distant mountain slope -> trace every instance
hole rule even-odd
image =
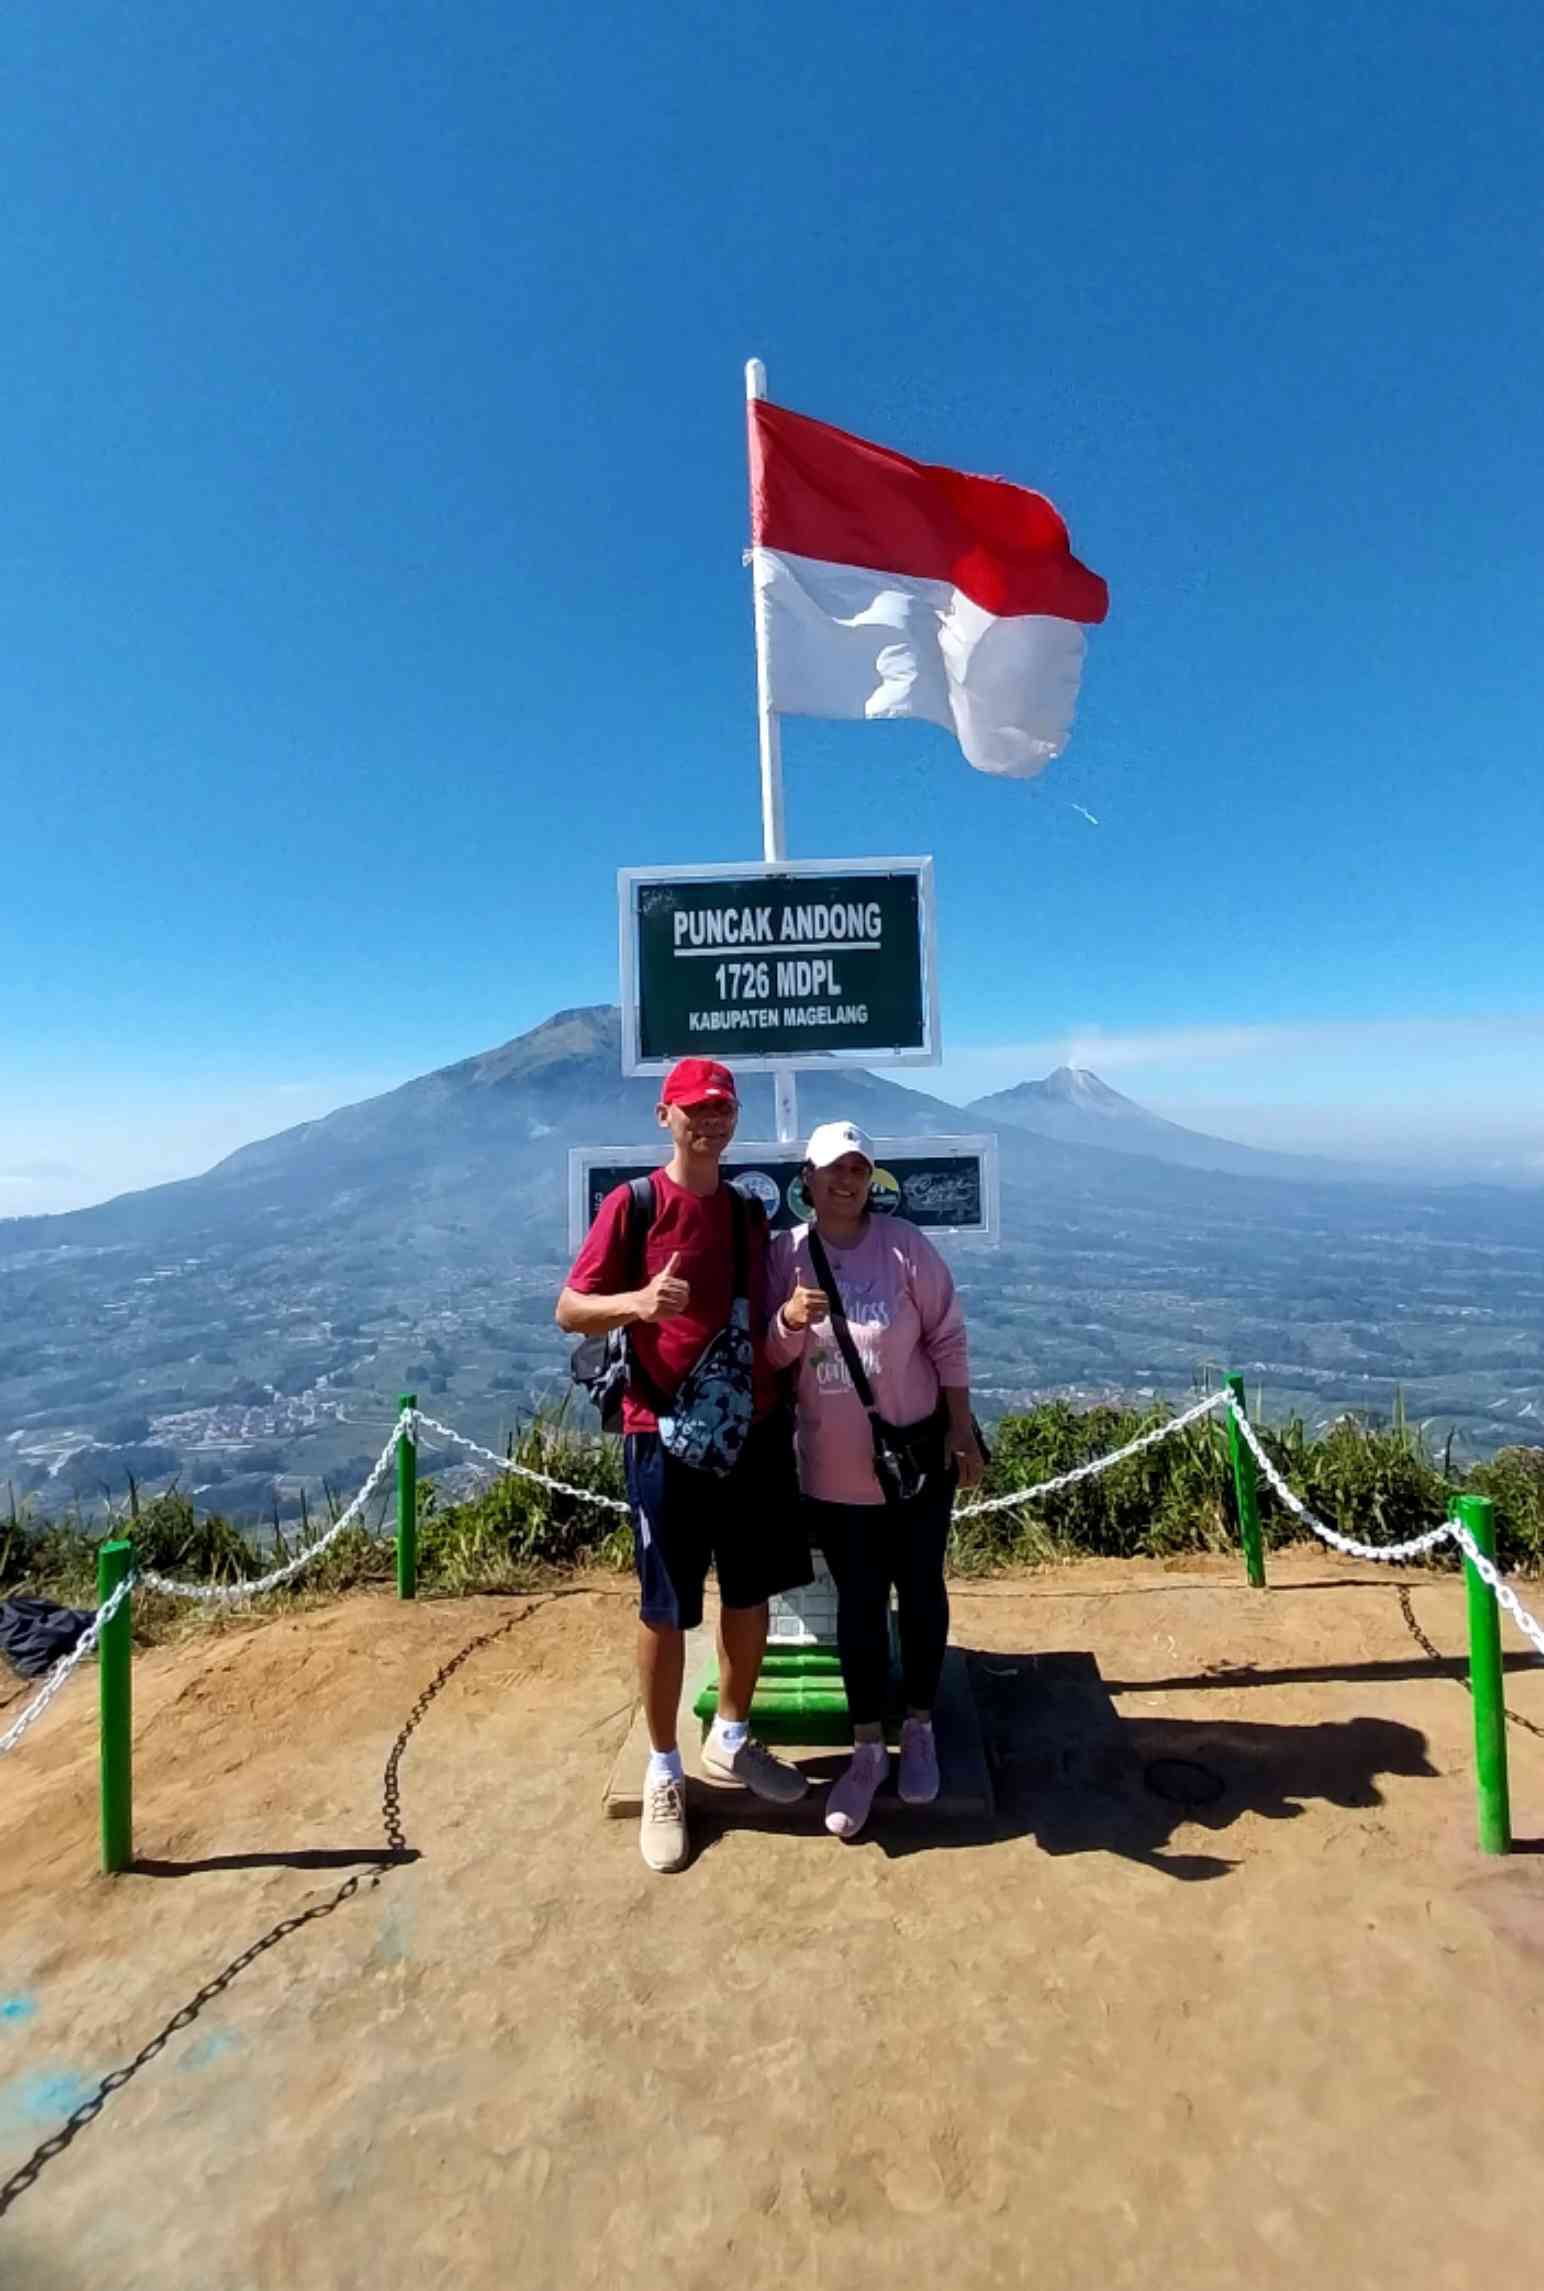
[[[416,1389],[473,1437],[492,1445],[515,1413],[565,1390],[566,1352],[551,1311],[567,1252],[567,1149],[663,1142],[655,1117],[658,1082],[622,1078],[618,1012],[602,1006],[566,1010],[513,1041],[237,1151],[203,1175],[62,1215],[0,1222],[0,1488],[122,1495],[125,1471],[170,1473],[243,1514],[271,1512],[274,1471],[286,1474],[284,1501],[359,1482],[386,1435],[396,1392]],[[1541,1242],[1530,1198],[1496,1191],[1324,1183],[1321,1166],[1222,1146],[1156,1119],[1089,1077],[1068,1077],[959,1108],[873,1073],[817,1070],[799,1076],[802,1122],[851,1115],[880,1137],[995,1131],[1002,1173],[1002,1244],[961,1243],[953,1257],[970,1325],[974,1380],[989,1408],[1050,1391],[1091,1399],[1122,1391],[1186,1393],[1200,1362],[1235,1364],[1317,1418],[1329,1407],[1387,1405],[1397,1381],[1412,1417],[1462,1423],[1481,1448],[1540,1418]],[[745,1075],[742,1137],[766,1138],[773,1127],[769,1079]]]
[[[1030,1080],[973,1101],[969,1113],[994,1125],[1007,1122],[1047,1139],[1146,1157],[1190,1168],[1304,1183],[1370,1180],[1372,1173],[1322,1159],[1253,1148],[1190,1130],[1155,1114],[1108,1086],[1092,1070],[1061,1066],[1040,1081]]]

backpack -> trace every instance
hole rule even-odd
[[[619,1435],[622,1429],[622,1403],[633,1367],[626,1329],[615,1329],[603,1335],[584,1338],[570,1356],[569,1372],[571,1381],[599,1411],[602,1432]],[[629,1283],[641,1287],[647,1238],[655,1216],[655,1195],[651,1176],[641,1176],[630,1181],[626,1221]]]

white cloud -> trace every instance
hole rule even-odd
[[[1285,1148],[1335,1150],[1337,1134],[1354,1131],[1363,1152],[1504,1141],[1511,1152],[1544,1128],[1544,1012],[1269,1021],[1256,1024],[1227,1020],[1133,1029],[1077,1024],[1059,1036],[954,1050],[947,1055],[934,1089],[960,1103],[1067,1065],[1089,1067],[1140,1102],[1186,1125]],[[1344,1133],[1343,1150],[1357,1150]]]
[[[1071,1026],[1062,1034],[1019,1043],[962,1049],[956,1055],[961,1062],[989,1060],[995,1068],[1015,1068],[1015,1079],[1032,1078],[1059,1064],[1092,1068],[1102,1074],[1151,1067],[1184,1068],[1253,1059],[1353,1054],[1368,1047],[1446,1053],[1482,1042],[1544,1041],[1544,1013],[1515,1015],[1427,1016],[1361,1019],[1322,1019],[1261,1023],[1222,1021],[1128,1030],[1087,1023]]]

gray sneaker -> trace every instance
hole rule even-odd
[[[669,1777],[651,1783],[645,1781],[640,1832],[640,1851],[645,1862],[652,1870],[662,1873],[678,1871],[686,1865],[689,1850],[683,1784]]]
[[[804,1796],[808,1786],[807,1777],[792,1765],[774,1756],[766,1747],[750,1736],[733,1756],[725,1752],[711,1731],[701,1752],[701,1767],[704,1777],[720,1785],[742,1784],[760,1797],[774,1803],[791,1804]]]

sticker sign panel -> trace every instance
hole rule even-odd
[[[934,962],[932,862],[924,858],[621,870],[619,874],[624,1073],[661,1074],[681,1055],[716,1055],[738,1067],[937,1063],[941,1055]]]
[[[996,1139],[989,1137],[875,1139],[877,1161],[869,1198],[875,1215],[899,1214],[928,1233],[998,1237],[999,1207]],[[787,1230],[810,1216],[802,1184],[802,1153],[786,1144],[736,1141],[725,1155],[723,1167],[729,1181],[764,1203],[773,1230]],[[577,1252],[603,1199],[611,1190],[661,1166],[660,1156],[641,1147],[574,1147],[569,1154],[569,1237],[571,1249]]]

